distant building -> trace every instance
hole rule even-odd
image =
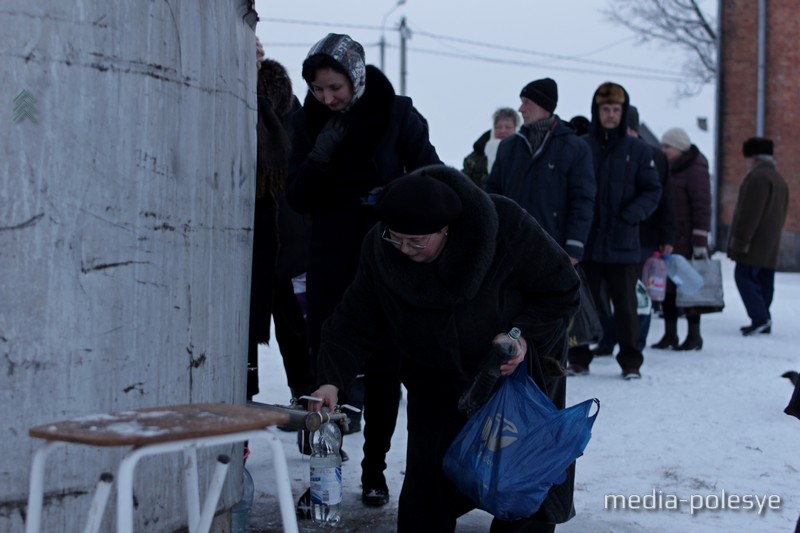
[[[716,248],[724,251],[727,245],[729,230],[740,184],[747,170],[746,161],[742,155],[742,142],[748,138],[757,135],[758,114],[759,34],[759,2],[726,2],[720,2],[720,27],[718,96],[716,173],[717,177],[717,229]],[[797,0],[771,0],[766,3],[764,73],[763,135],[775,141],[775,157],[778,169],[787,181],[790,189],[790,203],[782,240],[778,269],[784,271],[800,271],[800,149],[800,68],[800,53],[796,44],[800,38],[800,20],[797,16]]]

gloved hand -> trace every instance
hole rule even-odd
[[[696,258],[707,258],[708,256],[708,251],[706,247],[704,246],[693,246],[693,257]]]
[[[346,126],[342,116],[337,115],[330,118],[318,135],[314,146],[308,156],[311,160],[322,163],[329,163],[335,150],[344,138],[346,131]]]

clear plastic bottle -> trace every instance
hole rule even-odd
[[[500,366],[516,354],[521,332],[518,328],[514,327],[507,333],[507,338],[500,342],[494,343],[480,370],[459,400],[458,409],[470,416],[488,400],[500,375]]]
[[[311,443],[312,453],[310,459],[310,491],[313,521],[320,526],[334,525],[338,523],[341,517],[342,483],[341,458],[340,451],[342,440],[342,435],[336,424],[331,422],[325,422],[318,430],[311,433]]]
[[[665,297],[668,272],[668,267],[661,255],[660,251],[656,251],[644,262],[642,273],[642,280],[652,301],[655,302],[662,302]]]
[[[243,495],[241,500],[231,508],[231,533],[246,533],[249,529],[250,518],[254,497],[254,482],[251,475],[247,469],[243,467]]]
[[[703,277],[693,268],[686,258],[679,254],[670,254],[664,257],[668,268],[668,275],[675,285],[679,287],[684,294],[690,295],[694,294],[701,288],[704,283]]]

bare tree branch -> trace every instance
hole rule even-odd
[[[636,35],[639,43],[655,42],[659,41],[683,50],[689,53],[683,67],[687,78],[678,92],[685,95],[695,94],[701,90],[702,86],[713,81],[717,74],[717,34],[714,21],[704,12],[696,0],[609,0],[609,7],[603,11],[607,19],[616,24],[626,27]]]

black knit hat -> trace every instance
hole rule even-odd
[[[383,189],[376,204],[376,211],[379,219],[385,222],[390,230],[407,235],[427,235],[437,232],[455,220],[462,213],[462,201],[452,188],[443,182],[424,174],[412,174],[394,180]]]
[[[743,143],[743,155],[747,158],[759,155],[773,155],[774,146],[773,145],[773,141],[767,138],[757,137],[752,137]]]
[[[524,97],[529,99],[547,111],[553,113],[557,105],[558,97],[558,91],[556,82],[550,78],[544,78],[530,82],[524,87],[520,93],[520,97]]]
[[[587,117],[580,115],[576,115],[569,120],[568,125],[574,130],[577,135],[581,136],[587,134],[591,123]]]

